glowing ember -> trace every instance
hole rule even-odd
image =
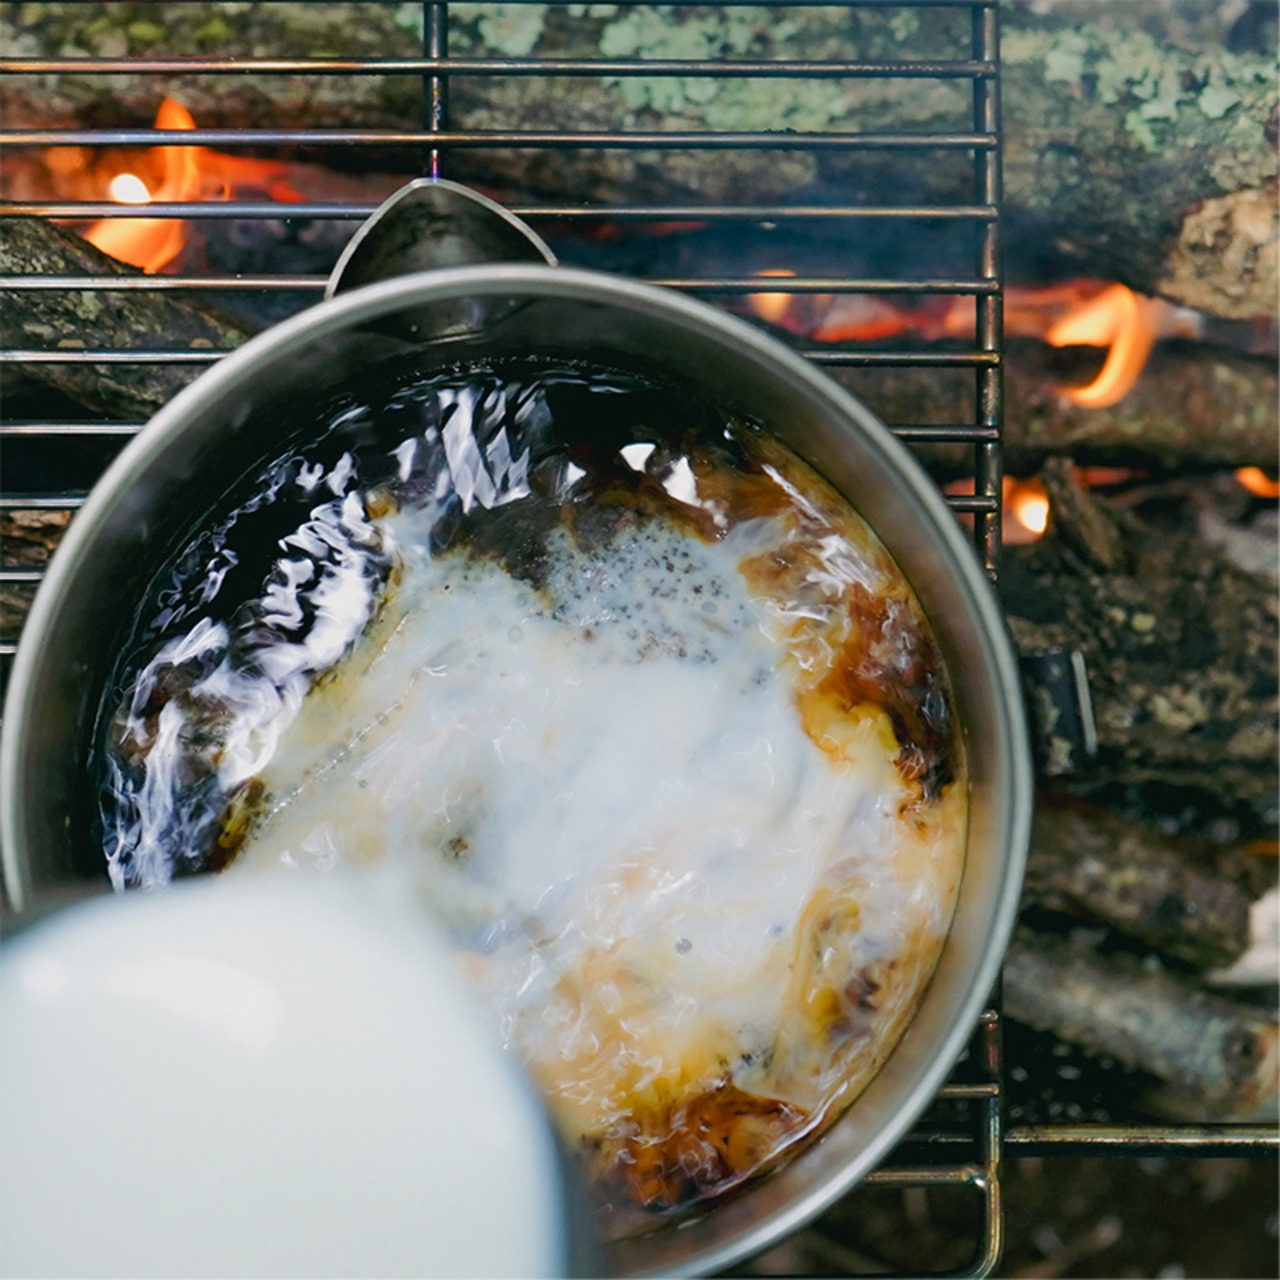
[[[108,194],[111,199],[119,203],[134,204],[144,204],[150,202],[150,193],[144,181],[133,173],[120,173],[112,179],[108,187]]]
[[[1250,466],[1235,471],[1235,478],[1248,492],[1260,498],[1273,499],[1280,498],[1280,483],[1266,474],[1260,467]]]
[[[1039,481],[1012,481],[1008,507],[1011,518],[1029,533],[1037,536],[1043,533],[1047,527],[1049,514],[1049,501]]]
[[[1006,476],[1003,481],[1002,497],[1004,514],[1002,532],[1005,545],[1025,545],[1038,539],[1047,529],[1050,510],[1050,504],[1043,484],[1036,478],[1024,480]]]
[[[823,342],[873,341],[891,338],[906,332],[914,332],[927,339],[942,336],[945,331],[945,317],[952,307],[952,299],[941,300],[940,304],[905,307],[884,296],[852,294],[832,297],[813,333],[814,337]]]
[[[794,297],[785,293],[768,292],[750,295],[750,301],[757,314],[767,322],[776,326],[782,326],[785,322]],[[770,269],[759,273],[762,277],[779,278],[793,277],[795,272],[784,269]]]
[[[1042,481],[1035,477],[1023,479],[1006,475],[1002,482],[1002,542],[1007,546],[1025,546],[1038,540],[1047,530],[1051,511],[1049,499]],[[1141,474],[1107,468],[1076,468],[1075,473],[1080,483],[1088,487],[1092,485],[1094,471],[1099,473],[1101,483],[1107,483],[1120,476],[1128,477]],[[950,496],[971,496],[975,490],[972,478],[961,478],[943,484],[943,491]],[[963,512],[959,518],[967,525],[971,525],[973,517]]]

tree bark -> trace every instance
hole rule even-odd
[[[1095,5],[1044,14],[1029,0],[1003,7],[1004,180],[1013,266],[1103,275],[1222,316],[1275,315],[1276,81],[1264,49],[1225,44],[1188,48]],[[969,130],[972,119],[971,89],[965,81],[671,77],[543,77],[456,75],[450,81],[450,127],[462,130],[557,129],[878,131]],[[454,56],[893,59],[965,56],[967,15],[934,10],[847,14],[842,10],[682,9],[521,5],[457,10],[449,32]],[[574,201],[971,200],[973,176],[967,153],[906,153],[500,149],[447,150],[446,174],[534,197]],[[125,6],[98,3],[70,6],[0,5],[0,43],[15,57],[54,53],[118,56],[145,54],[421,56],[420,15],[404,6],[169,6],[164,29]],[[0,85],[0,108],[9,126],[148,124],[163,93],[177,95],[207,126],[409,128],[421,122],[422,83],[415,76],[48,76],[8,76]],[[1148,21],[1173,22],[1168,6],[1149,6]]]
[[[0,546],[3,550],[3,561],[6,568],[45,570],[70,522],[71,512],[64,510],[48,510],[20,511],[0,511]],[[16,641],[35,594],[35,584],[28,582],[0,583],[0,641]]]

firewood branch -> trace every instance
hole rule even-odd
[[[1278,1036],[1274,1014],[1204,991],[1175,973],[1143,965],[1137,958],[1125,955],[1102,956],[1088,943],[1020,928],[1006,957],[1004,984],[1005,1010],[1012,1018],[1036,1029],[1054,1032],[1067,1041],[1110,1055],[1165,1082],[1170,1098],[1149,1100],[1152,1106],[1194,1110],[1202,1119],[1246,1118],[1274,1110],[1277,1084]]]
[[[1116,406],[1088,409],[1073,405],[1058,392],[1066,379],[1051,349],[1029,340],[1010,341],[1006,369],[1005,457],[1007,470],[1018,475],[1034,474],[1047,456],[1070,454],[1082,465],[1118,465],[1138,468],[1207,469],[1275,465],[1280,434],[1276,361],[1204,346],[1181,344],[1175,349],[1157,349],[1134,389]],[[895,370],[835,371],[835,377],[888,423],[973,421],[972,383],[944,370]],[[971,457],[962,449],[933,445],[919,450],[923,460],[943,474],[963,475],[971,471]]]
[[[1034,820],[1025,891],[1027,901],[1045,908],[1105,924],[1171,958],[1204,970],[1227,967],[1245,953],[1251,943],[1250,909],[1264,890],[1268,867],[1259,856],[1172,837],[1117,814],[1069,802],[1065,798],[1041,796]]]
[[[198,351],[231,350],[248,336],[244,327],[200,303],[160,290],[17,290],[0,288],[0,331],[7,346],[72,351],[89,346],[132,350],[147,346]],[[121,417],[148,417],[198,374],[202,366],[143,363],[67,363],[31,363],[24,372],[59,390],[88,410]],[[16,277],[28,275],[118,277],[140,274],[44,219],[28,217],[0,218],[0,275]]]

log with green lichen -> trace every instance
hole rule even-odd
[[[1012,235],[1034,234],[1050,256],[1223,316],[1275,314],[1276,243],[1274,210],[1276,81],[1273,49],[1176,45],[1150,28],[1163,6],[1148,4],[1148,26],[1109,17],[1105,6],[1062,6],[1062,16],[1018,2],[1004,7],[1005,193]],[[456,75],[450,83],[451,126],[461,130],[626,130],[967,131],[972,125],[971,89],[966,81],[660,76],[550,77]],[[937,11],[617,6],[458,4],[451,7],[450,52],[461,56],[715,59],[792,57],[822,59],[956,58],[969,55],[967,15]],[[516,150],[506,148],[447,151],[446,173],[527,197],[594,201],[735,201],[972,199],[972,171],[966,153],[755,151]],[[420,5],[299,5],[11,4],[0,5],[0,43],[12,54],[410,57],[421,54]],[[423,86],[417,76],[9,76],[0,85],[0,108],[9,124],[147,124],[162,93],[174,93],[210,126],[419,128]]]

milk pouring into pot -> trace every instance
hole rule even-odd
[[[496,362],[375,388],[336,409],[321,434],[265,468],[229,516],[191,542],[159,579],[104,714],[104,844],[118,886],[153,885],[195,871],[313,875],[339,866],[393,878],[448,930],[455,956],[507,1044],[537,1080],[613,1231],[626,1234],[736,1187],[833,1119],[872,1078],[909,1021],[944,943],[963,866],[967,813],[966,767],[946,672],[910,586],[868,527],[823,480],[755,425],[631,373],[535,362]]]

